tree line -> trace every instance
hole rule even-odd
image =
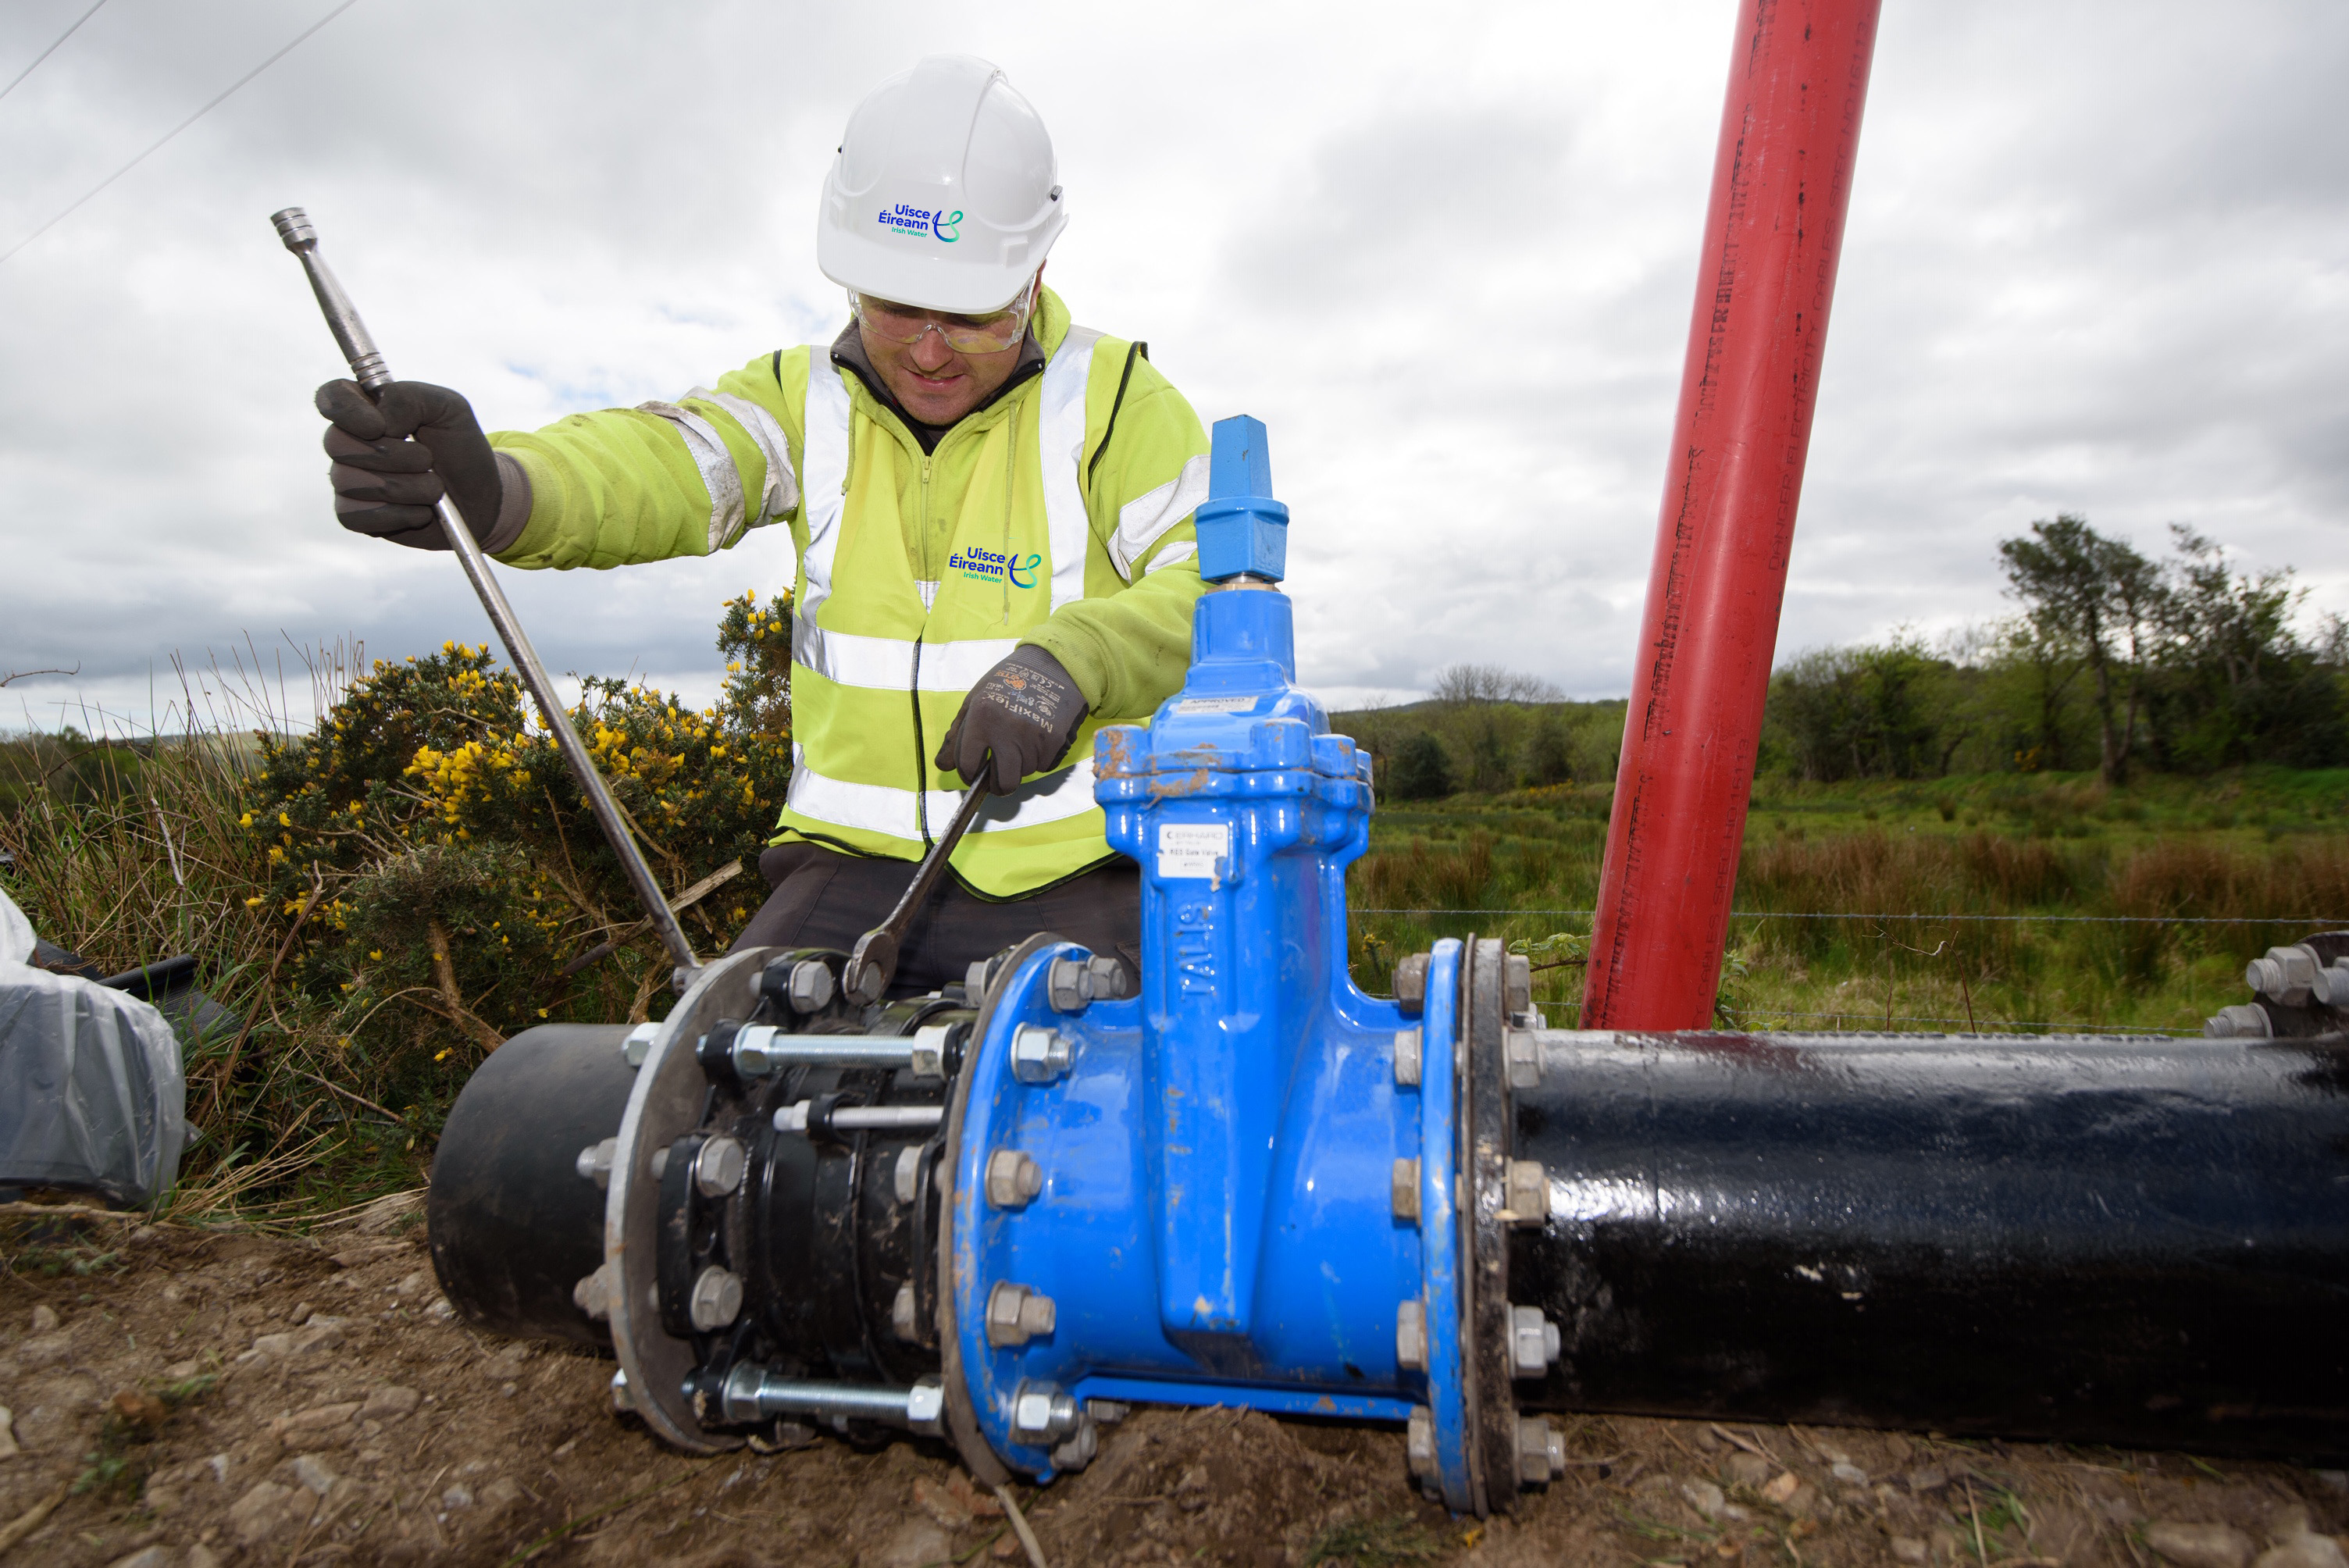
[[[2235,570],[2222,546],[2190,528],[2173,524],[2170,558],[2157,561],[2066,512],[2000,542],[1999,557],[2017,613],[1933,648],[1914,635],[1807,652],[1778,669],[1770,685],[1761,769],[1817,779],[1928,777],[1955,772],[2095,769],[2107,782],[2123,782],[2135,769],[2189,773],[2259,761],[2303,768],[2349,765],[2349,626],[2331,614],[2310,634],[2295,624],[2306,596],[2289,567],[2253,574]]]

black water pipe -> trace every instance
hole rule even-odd
[[[1545,1381],[1516,1386],[1526,1408],[1871,1426],[2221,1452],[2339,1457],[2349,1444],[2349,1039],[2264,1041],[1542,1032],[1539,1084],[1514,1089],[1515,1155],[1547,1166],[1551,1218],[1510,1240],[1513,1299],[1539,1305],[1563,1330],[1565,1355]]]

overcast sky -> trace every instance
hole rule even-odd
[[[1277,489],[1289,503],[1303,679],[1337,702],[1415,696],[1454,661],[1504,663],[1591,697],[1628,689],[1735,9],[1728,0],[1427,7],[516,3],[363,0],[0,270],[0,671],[79,667],[7,687],[0,723],[53,725],[91,703],[141,725],[176,688],[171,662],[353,640],[388,656],[490,634],[452,562],[347,535],[333,524],[310,390],[341,367],[270,211],[305,204],[397,372],[464,390],[489,428],[533,428],[569,411],[670,397],[782,345],[829,338],[845,308],[812,264],[816,193],[848,110],[877,80],[936,49],[996,59],[1050,126],[1073,211],[1050,274],[1081,322],[1140,338],[1206,419],[1249,411],[1269,424]],[[2302,4],[1886,4],[1779,652],[1913,628],[1933,635],[2002,613],[1994,542],[2062,510],[2160,551],[2172,519],[2215,534],[2251,567],[2297,565],[2318,609],[2349,610],[2349,170],[2336,108],[2349,67],[2349,5]],[[0,251],[9,247],[323,15],[336,0],[110,0],[0,106]],[[790,581],[789,541],[779,528],[712,562],[504,578],[554,669],[636,674],[707,702],[719,681],[711,633],[723,597]],[[88,0],[15,0],[0,9],[0,83],[65,31]]]

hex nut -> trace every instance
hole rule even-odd
[[[622,1048],[625,1060],[631,1068],[641,1068],[660,1028],[659,1024],[647,1022],[637,1026],[624,1038]]]
[[[821,1010],[832,1001],[835,991],[835,983],[829,968],[819,959],[805,959],[795,965],[790,974],[787,991],[788,1002],[794,1011],[803,1014],[811,1014]]]
[[[616,1291],[616,1281],[613,1264],[608,1261],[594,1271],[583,1276],[574,1284],[572,1299],[590,1321],[608,1321],[613,1296]]]
[[[1422,1083],[1423,1031],[1416,1027],[1396,1031],[1394,1038],[1393,1075],[1395,1083],[1400,1087],[1417,1087]]]
[[[900,1286],[893,1299],[891,1326],[899,1339],[910,1343],[917,1343],[919,1339],[916,1293],[910,1281]]]
[[[1423,1372],[1427,1369],[1428,1349],[1423,1304],[1418,1298],[1402,1302],[1398,1307],[1396,1332],[1396,1355],[1399,1367],[1404,1371]]]
[[[744,1298],[744,1284],[739,1274],[715,1264],[705,1267],[694,1283],[688,1300],[688,1320],[698,1332],[711,1332],[731,1324],[740,1316]]]
[[[2266,1012],[2254,1003],[2228,1006],[2206,1020],[2205,1037],[2215,1038],[2267,1038],[2272,1037],[2272,1024]]]
[[[574,1161],[574,1169],[581,1178],[593,1181],[600,1189],[608,1189],[610,1172],[616,1157],[617,1138],[607,1138],[581,1150]]]
[[[804,1133],[808,1128],[812,1101],[803,1099],[781,1107],[774,1113],[771,1122],[778,1131]]]
[[[1530,1011],[1532,1005],[1532,991],[1530,960],[1529,955],[1512,954],[1506,958],[1506,997],[1507,1012],[1512,1015],[1522,1015]]]
[[[1063,956],[1053,960],[1048,967],[1047,986],[1050,1004],[1056,1012],[1070,1013],[1081,1011],[1093,1000],[1092,974],[1086,958]]]
[[[910,1206],[917,1199],[922,1151],[921,1145],[908,1144],[900,1150],[893,1172],[893,1189],[897,1203]]]
[[[1024,1150],[997,1150],[989,1157],[986,1169],[986,1192],[990,1204],[999,1209],[1021,1210],[1041,1193],[1045,1179],[1040,1164]]]
[[[926,1025],[916,1031],[910,1049],[909,1070],[916,1079],[926,1081],[943,1081],[947,1076],[946,1058],[947,1045],[955,1025]]]
[[[1416,1224],[1420,1217],[1420,1161],[1415,1158],[1398,1158],[1392,1161],[1391,1182],[1391,1206],[1395,1220]]]
[[[1565,1475],[1568,1467],[1561,1431],[1553,1422],[1545,1418],[1519,1417],[1517,1449],[1519,1486],[1544,1485]]]
[[[979,1005],[997,965],[999,956],[974,961],[968,968],[964,984],[967,1003],[975,1007]]]
[[[1000,1347],[1022,1346],[1031,1338],[1051,1334],[1056,1323],[1056,1307],[1052,1299],[1019,1284],[999,1281],[988,1295],[985,1318],[988,1344]]]
[[[1505,1030],[1506,1068],[1509,1087],[1513,1088],[1530,1088],[1538,1087],[1543,1076],[1538,1037],[1533,1031],[1511,1027]]]
[[[1130,1412],[1130,1407],[1123,1402],[1096,1398],[1085,1401],[1085,1413],[1090,1419],[1101,1425],[1116,1425],[1124,1420]]]
[[[1396,1001],[1406,1013],[1417,1012],[1423,1006],[1431,954],[1422,953],[1407,955],[1399,961],[1393,972],[1392,983]]]
[[[1092,1421],[1081,1420],[1071,1436],[1051,1450],[1052,1463],[1057,1470],[1068,1471],[1082,1470],[1097,1456],[1099,1446],[1098,1435]]]
[[[1519,1226],[1537,1228],[1545,1224],[1549,1215],[1549,1191],[1546,1170],[1539,1161],[1514,1160],[1507,1163],[1506,1177],[1506,1206],[1512,1217],[1512,1222]]]
[[[625,1370],[615,1370],[610,1380],[610,1389],[613,1406],[616,1412],[626,1413],[634,1409],[633,1397]]]
[[[1416,1479],[1431,1481],[1437,1480],[1440,1472],[1432,1413],[1426,1407],[1413,1408],[1408,1420],[1406,1434],[1406,1450],[1411,1472]]]
[[[670,1152],[670,1146],[665,1145],[653,1150],[647,1160],[647,1171],[652,1181],[658,1181],[664,1180]]]
[[[918,1435],[943,1436],[945,1417],[945,1391],[942,1379],[935,1374],[919,1378],[909,1390],[906,1413],[908,1429]]]
[[[1095,955],[1087,962],[1092,977],[1093,996],[1097,1000],[1120,1000],[1130,995],[1129,977],[1124,965],[1115,955]]]
[[[1014,1392],[1012,1427],[1017,1439],[1033,1447],[1057,1443],[1075,1431],[1082,1418],[1075,1399],[1054,1383],[1022,1381]]]
[[[706,1140],[695,1160],[693,1172],[696,1188],[703,1197],[719,1198],[730,1194],[740,1187],[747,1171],[747,1151],[739,1140],[719,1134]]]
[[[1513,1377],[1526,1378],[1544,1377],[1561,1353],[1561,1336],[1557,1326],[1547,1321],[1537,1307],[1513,1305],[1510,1308],[1510,1354]]]
[[[1011,1053],[1014,1074],[1020,1081],[1037,1086],[1052,1082],[1068,1073],[1072,1061],[1072,1047],[1065,1037],[1056,1029],[1021,1024],[1014,1032]]]

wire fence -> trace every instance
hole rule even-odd
[[[1826,911],[1733,910],[1730,919],[1938,923],[2037,923],[2096,925],[2294,926],[2336,929],[2349,927],[2349,917],[2275,915],[2270,916],[2116,915]],[[2202,1032],[2199,1028],[2151,1026],[2102,1026],[2048,1020],[2013,1020],[1880,1013],[1857,1008],[1826,1012],[1767,1008],[1740,1009],[1723,1006],[1718,1010],[1723,1020],[1739,1026],[1766,1028],[1772,1020],[1842,1020],[1842,1031],[1888,1032],[1893,1025],[1961,1026],[1967,1033],[2048,1031],[2081,1035],[2193,1037]],[[1596,918],[1596,909],[1530,908],[1358,907],[1349,911],[1353,915],[1460,918]],[[1565,962],[1578,967],[1579,959]]]

